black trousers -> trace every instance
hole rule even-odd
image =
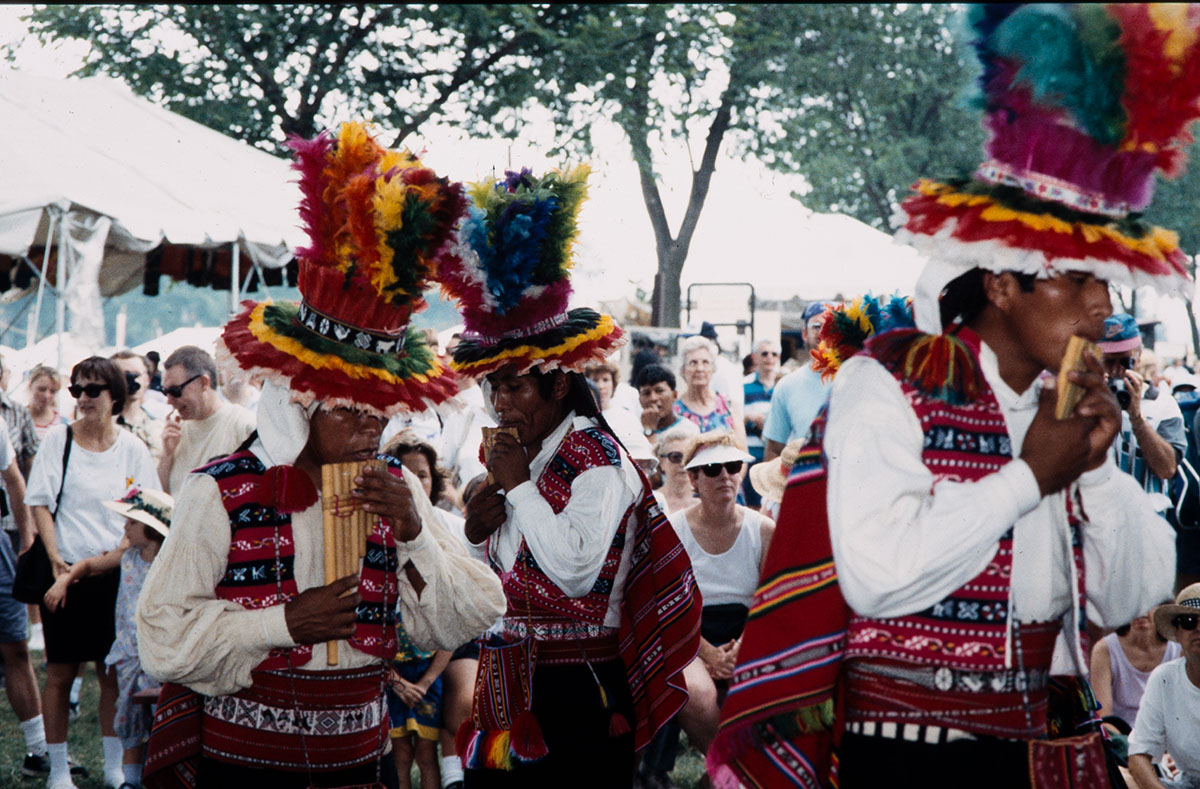
[[[541,787],[565,787],[569,789],[629,789],[632,784],[634,765],[633,732],[614,737],[608,734],[612,713],[603,708],[596,681],[586,665],[538,666],[534,674],[532,707],[547,745],[548,755],[539,762],[509,771],[469,769],[465,773],[465,786],[469,789],[535,789]],[[592,665],[615,707],[633,728],[635,722],[624,664],[618,659]]]
[[[848,733],[843,736],[839,750],[839,789],[860,789],[886,786],[895,789],[909,787],[925,789],[1029,789],[1028,743],[988,738],[956,741],[938,745]]]

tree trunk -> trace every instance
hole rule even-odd
[[[655,236],[657,265],[651,321],[654,326],[679,327],[681,308],[681,274],[690,249],[690,244],[709,190],[721,142],[730,125],[732,106],[731,91],[727,88],[709,129],[700,166],[693,174],[688,203],[677,236],[673,236],[663,207],[654,171],[648,142],[645,136],[633,133],[628,129],[635,160],[638,165],[641,189]]]

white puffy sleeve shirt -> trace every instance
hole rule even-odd
[[[251,672],[273,648],[296,646],[288,631],[282,604],[252,611],[217,597],[214,590],[224,575],[230,546],[230,523],[215,480],[207,475],[191,474],[177,500],[171,531],[150,570],[138,602],[138,647],[144,670],[156,679],[184,684],[205,696],[233,694],[251,684]],[[504,611],[503,590],[491,569],[469,557],[461,543],[440,521],[415,476],[405,469],[404,478],[413,494],[423,526],[417,538],[397,545],[400,568],[410,561],[427,584],[418,596],[401,569],[399,581],[401,618],[410,637],[421,648],[454,650],[487,629]],[[292,517],[295,580],[299,591],[324,585],[324,543],[320,500]],[[343,643],[339,648],[339,668],[356,668],[379,660]],[[314,648],[312,659],[298,669],[327,670],[325,649]]]
[[[922,460],[924,434],[896,379],[877,361],[860,355],[843,364],[834,381],[824,446],[829,468],[828,508],[832,545],[842,592],[850,606],[861,615],[879,618],[907,615],[930,607],[980,573],[994,555],[999,537],[1014,526],[1011,606],[1018,621],[1047,621],[1072,615],[1076,591],[1064,491],[1042,497],[1032,471],[1019,457],[1023,439],[1037,409],[1040,381],[1018,395],[999,376],[995,354],[984,345],[981,354],[981,370],[996,394],[1009,430],[1014,460],[982,479],[966,482],[935,479]],[[1083,534],[1089,618],[1101,627],[1116,627],[1133,619],[1170,595],[1175,570],[1174,541],[1170,526],[1155,513],[1140,485],[1108,462],[1078,479],[1086,517]]]
[[[628,456],[622,449],[620,466],[604,466],[583,471],[572,482],[570,500],[562,512],[556,514],[537,489],[536,482],[569,431],[593,427],[595,422],[585,417],[575,417],[573,411],[543,442],[541,450],[530,462],[530,479],[505,493],[507,520],[488,542],[472,547],[478,557],[486,557],[489,549],[492,559],[505,571],[511,570],[523,537],[544,573],[569,597],[582,597],[588,593],[598,578],[604,559],[625,514],[641,489],[640,477]],[[633,540],[627,539],[604,624],[611,627],[619,626],[624,580],[628,573]]]

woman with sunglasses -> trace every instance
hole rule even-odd
[[[69,392],[77,400],[77,420],[49,429],[31,468],[28,500],[56,577],[65,574],[71,565],[116,549],[124,537],[124,518],[102,505],[106,501],[120,499],[130,487],[159,490],[159,482],[148,448],[137,437],[117,426],[116,415],[122,411],[127,394],[124,373],[110,360],[94,355],[73,367]],[[105,781],[115,787],[123,783],[121,742],[113,728],[117,687],[115,675],[102,664],[114,640],[114,613],[120,574],[114,572],[79,580],[66,605],[53,612],[42,606],[47,672],[43,701],[46,736],[51,764],[47,786],[53,789],[72,787],[66,743],[71,685],[83,663],[93,662],[100,685],[99,712],[105,759]]]
[[[670,514],[696,504],[695,491],[690,476],[683,466],[684,454],[690,441],[696,437],[694,430],[678,426],[669,429],[658,438],[654,451],[658,461],[662,484],[653,492],[665,514]]]
[[[775,526],[770,519],[735,502],[750,455],[736,446],[730,433],[715,431],[695,436],[684,455],[684,466],[699,500],[688,508],[672,513],[670,519],[689,557],[704,604],[701,620],[701,641],[699,655],[685,671],[690,697],[678,720],[692,743],[704,753],[716,733],[720,701],[737,662],[740,639],[762,566]]]
[[[1129,740],[1129,769],[1139,789],[1162,789],[1166,787],[1193,789],[1200,787],[1200,627],[1200,584],[1192,584],[1179,592],[1174,604],[1159,605],[1153,612],[1154,625],[1162,636],[1179,644],[1183,657],[1162,664],[1151,673]],[[1153,763],[1165,754],[1170,753],[1179,772],[1168,780],[1162,777],[1164,770]]]

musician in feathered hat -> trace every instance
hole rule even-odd
[[[1109,283],[1179,293],[1191,285],[1175,234],[1142,223],[1136,215],[1150,200],[1155,176],[1178,174],[1191,121],[1200,115],[1200,11],[1187,5],[992,5],[971,8],[987,131],[987,158],[970,178],[920,182],[904,205],[900,235],[930,258],[914,293],[918,329],[885,331],[839,367],[828,404],[790,476],[774,546],[804,545],[805,555],[769,556],[716,744],[710,751],[710,770],[755,785],[825,786],[832,770],[843,789],[894,783],[936,787],[1109,786],[1105,755],[1097,730],[1074,728],[1095,713],[1086,685],[1051,676],[1053,652],[1056,674],[1086,675],[1086,625],[1115,628],[1170,594],[1174,572],[1173,536],[1134,479],[1119,472],[1108,455],[1120,424],[1120,409],[1105,385],[1102,356],[1085,350],[1079,368],[1063,361],[1073,336],[1098,342],[1111,309]],[[1050,703],[1052,688],[1079,704],[1073,720]],[[1056,415],[1060,390],[1080,397]]]
[[[585,776],[587,785],[617,787],[631,785],[635,753],[685,702],[682,671],[698,649],[699,602],[687,557],[650,492],[649,483],[601,416],[598,402],[581,370],[617,350],[625,340],[612,318],[586,308],[568,309],[577,212],[586,195],[586,167],[536,176],[527,170],[475,185],[456,260],[442,268],[443,287],[460,301],[466,332],[453,354],[453,368],[480,377],[500,428],[485,458],[492,481],[467,503],[466,535],[504,580],[507,607],[501,634],[483,646],[472,719],[460,729],[457,749],[465,764],[467,786],[567,786]]]
[[[498,580],[441,526],[416,477],[399,467],[361,469],[347,509],[362,508],[371,526],[360,571],[326,584],[321,483],[322,466],[373,459],[388,416],[438,403],[454,393],[453,373],[442,366],[410,323],[426,284],[451,255],[453,232],[466,206],[461,186],[436,175],[407,153],[382,149],[361,124],[345,124],[337,134],[293,143],[303,197],[301,211],[312,245],[299,251],[301,303],[251,303],[224,327],[217,360],[229,377],[252,375],[264,380],[256,432],[238,451],[192,472],[179,495],[172,534],[147,580],[138,615],[142,662],[149,673],[165,682],[146,765],[147,785],[307,786],[396,785],[383,689],[396,648],[395,611],[415,642],[429,649],[454,649],[491,625],[504,609]],[[313,649],[324,641],[338,644],[336,667],[325,649]]]

